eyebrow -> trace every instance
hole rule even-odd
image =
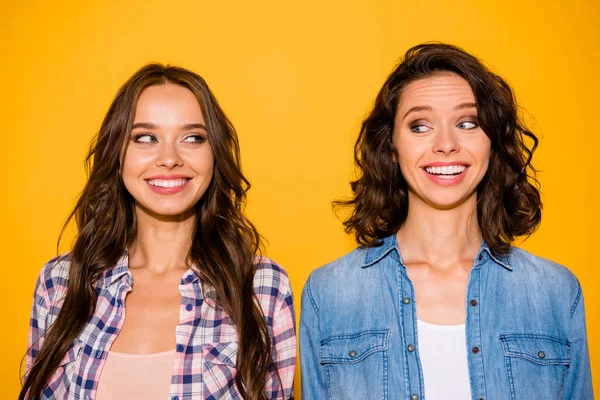
[[[181,126],[182,131],[183,130],[187,130],[200,129],[207,131],[207,129],[205,125],[200,123],[192,123],[190,124],[185,124]]]
[[[428,106],[414,106],[409,109],[405,114],[403,118],[404,119],[411,113],[415,112],[424,111],[433,111],[432,107]],[[453,111],[464,109],[472,108],[476,108],[476,103],[462,103],[452,108]]]
[[[463,103],[458,105],[454,107],[453,106],[453,110],[457,110],[469,108],[477,108],[476,103]]]
[[[415,112],[424,111],[432,111],[432,107],[428,106],[413,106],[415,107],[411,107],[405,114],[403,118],[404,119],[411,113]]]
[[[184,124],[180,126],[180,129],[185,130],[201,129],[207,131],[207,129],[205,125],[200,123],[192,123],[188,124]],[[143,129],[158,129],[158,125],[151,123],[142,122],[138,122],[133,124],[132,129],[142,128]]]

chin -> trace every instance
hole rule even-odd
[[[153,205],[151,204],[143,205],[142,208],[145,212],[147,214],[159,220],[164,219],[185,219],[192,215],[196,213],[194,208],[194,204],[192,204],[188,207],[182,207],[181,203],[170,205]]]
[[[443,210],[447,210],[455,208],[465,203],[471,197],[467,194],[452,194],[448,193],[444,195],[444,194],[433,195],[429,196],[425,195],[422,198],[425,202],[434,208]]]

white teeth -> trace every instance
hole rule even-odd
[[[163,187],[175,187],[183,185],[189,180],[187,179],[154,179],[148,181],[152,186]]]
[[[432,167],[426,167],[425,169],[428,173],[436,175],[456,175],[461,173],[465,171],[467,167],[468,166],[462,165],[450,165],[452,166]]]

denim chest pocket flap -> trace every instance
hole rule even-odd
[[[568,341],[564,339],[548,335],[526,334],[502,334],[500,337],[505,357],[519,358],[527,360],[540,365],[570,365],[570,345]]]
[[[343,334],[333,335],[321,341],[320,364],[332,364],[347,363],[352,364],[360,362],[372,354],[386,350],[388,346],[388,330],[366,330],[350,334]]]

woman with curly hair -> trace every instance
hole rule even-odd
[[[410,49],[380,90],[373,109],[364,121],[354,150],[359,176],[352,184],[353,198],[335,204],[351,207],[352,213],[345,222],[346,232],[354,232],[360,248],[311,273],[303,291],[300,339],[304,399],[546,399],[592,399],[592,391],[583,299],[579,282],[566,268],[510,245],[517,237],[531,234],[541,221],[541,203],[531,159],[538,142],[536,136],[521,123],[511,87],[470,54],[447,44],[423,44]]]
[[[130,399],[278,399],[291,397],[296,355],[293,301],[286,271],[270,260],[260,256],[260,235],[242,212],[249,183],[241,172],[237,134],[202,77],[182,68],[152,64],[140,69],[121,87],[108,112],[86,160],[89,173],[88,181],[69,219],[75,218],[78,231],[72,251],[49,262],[42,270],[36,286],[26,361],[26,375],[20,399],[86,399],[107,400]]]

